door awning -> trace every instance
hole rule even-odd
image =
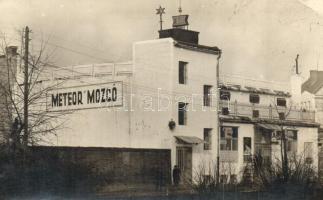
[[[196,144],[204,143],[204,140],[201,139],[197,137],[193,136],[174,136],[177,140],[178,143],[185,144],[191,144],[198,145]]]
[[[273,124],[258,123],[256,125],[262,128],[269,130],[279,130],[277,131],[281,130],[281,127],[277,125]]]

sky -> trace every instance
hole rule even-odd
[[[279,82],[287,82],[295,64],[294,60],[297,54],[300,54],[299,60],[302,76],[307,79],[310,69],[323,70],[323,1],[319,0],[201,0],[181,0],[183,14],[189,14],[189,29],[200,32],[200,44],[219,47],[224,52],[221,61],[221,73]],[[83,64],[130,61],[132,57],[132,43],[136,41],[158,39],[159,17],[156,13],[156,9],[160,5],[165,8],[166,13],[163,17],[164,23],[164,28],[170,28],[172,23],[171,17],[178,14],[179,0],[133,0],[129,1],[109,0],[0,0],[0,30],[6,37],[10,44],[20,46],[20,32],[27,24],[32,31],[32,45],[35,50],[42,40],[47,41],[47,51],[52,53],[52,62],[60,66],[67,66]]]

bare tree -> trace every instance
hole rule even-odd
[[[39,45],[38,49],[28,53],[28,78],[23,78],[25,73],[21,66],[22,61],[26,61],[26,56],[17,53],[17,47],[9,45],[6,40],[6,37],[2,36],[1,48],[3,56],[1,57],[3,66],[1,70],[0,89],[1,100],[0,103],[4,111],[2,114],[6,121],[6,128],[3,132],[4,136],[4,140],[10,148],[11,152],[26,152],[29,145],[37,144],[40,142],[47,142],[45,136],[49,134],[56,134],[57,130],[63,127],[63,124],[60,119],[64,115],[68,112],[48,112],[46,109],[46,96],[47,92],[58,87],[63,83],[62,80],[58,81],[46,81],[49,77],[45,78],[51,65],[50,61],[51,53],[47,54],[46,45],[47,41],[43,42]],[[28,123],[24,124],[24,109],[28,104]],[[23,83],[26,79],[28,87],[27,98],[27,102],[24,95],[25,87],[23,87]],[[23,130],[28,130],[27,132]]]
[[[280,129],[281,134],[280,135],[280,146],[281,160],[280,158],[282,168],[283,178],[284,182],[287,182],[289,178],[289,172],[288,168],[289,164],[288,163],[287,144],[286,130],[284,129],[286,121],[291,112],[293,103],[291,101],[288,106],[286,105],[283,109],[278,107],[276,103],[272,103],[275,105],[275,110],[278,116],[278,118],[279,122],[278,122]]]

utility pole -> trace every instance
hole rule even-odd
[[[295,61],[296,67],[295,65],[296,69],[296,74],[299,74],[299,70],[298,63],[299,54],[298,53],[295,59]]]
[[[29,31],[30,31],[28,26],[26,26],[25,31],[25,36],[24,47],[25,51],[24,56],[24,125],[23,123],[24,127],[23,143],[23,147],[26,148],[28,144],[28,111],[29,89],[29,71],[28,66],[29,48]]]
[[[220,51],[218,56],[217,59],[216,73],[217,83],[217,114],[218,128],[217,141],[218,145],[217,152],[217,162],[216,181],[217,185],[219,184],[220,180],[220,139],[221,127],[220,110],[219,111],[220,105],[220,79],[219,81],[220,73],[220,66],[219,64],[222,52]]]

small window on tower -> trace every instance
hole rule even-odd
[[[179,61],[179,84],[187,84],[187,64],[188,64],[187,62]]]

